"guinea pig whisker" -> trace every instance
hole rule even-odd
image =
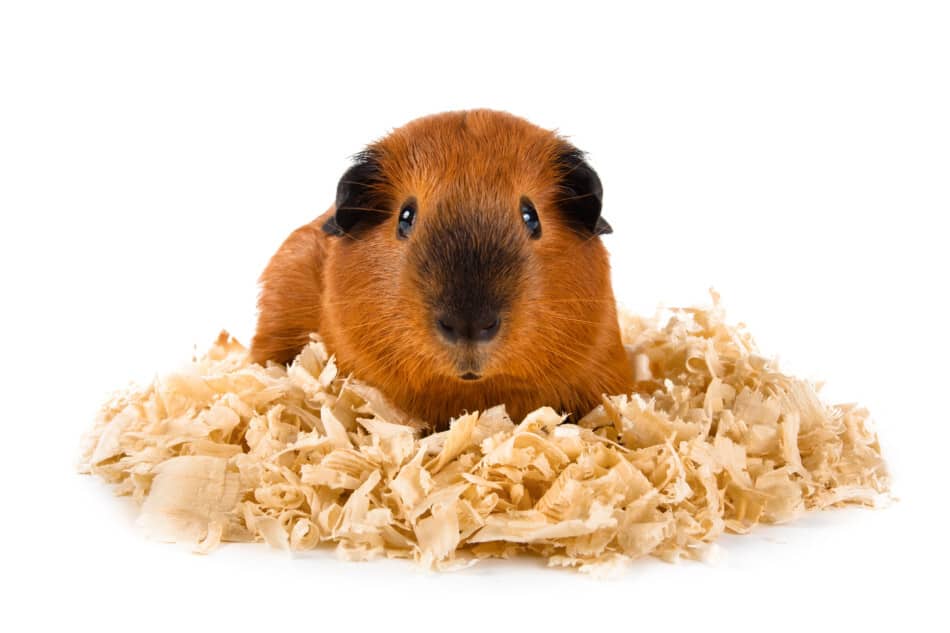
[[[365,240],[357,237],[350,233],[346,231],[342,231],[341,237],[345,237],[352,240],[359,242],[362,242],[367,240]]]
[[[363,322],[348,326],[344,326],[340,328],[340,332],[349,335],[354,335],[359,336],[365,334],[365,338],[373,343],[369,345],[375,344],[381,340],[386,338],[386,331],[384,326],[389,319],[378,319],[376,320]]]
[[[294,315],[313,313],[319,310],[319,304],[313,303],[315,304],[307,305],[282,307],[281,314]]]
[[[531,373],[531,378],[532,382],[539,382],[552,392],[560,394],[563,387],[563,383],[556,383],[548,370],[549,368],[540,364],[537,358],[530,354],[524,353],[520,353],[515,356],[513,360],[517,360],[522,366],[527,366]]]
[[[575,367],[582,369],[589,368],[594,361],[592,357],[583,350],[573,346],[569,346],[563,342],[553,337],[546,339],[545,345],[552,351],[556,353],[559,360],[564,361]]]
[[[569,364],[574,367],[581,369],[588,368],[593,360],[590,356],[574,348],[570,348],[563,345],[552,345],[550,351],[554,352],[558,360]],[[547,342],[550,346],[551,341]]]
[[[551,318],[559,320],[596,326],[602,325],[602,322],[598,322],[566,316],[557,312],[541,310],[537,310],[536,312],[544,316],[544,318]]]
[[[588,192],[583,194],[572,196],[555,199],[556,203],[564,202],[581,199],[594,196],[595,194],[591,192]]]
[[[352,210],[370,212],[391,215],[394,211],[390,210],[379,209],[366,207],[344,206],[337,210]]]
[[[407,358],[400,351],[391,349],[391,345],[379,345],[367,346],[364,350],[366,354],[356,372],[358,378],[363,374],[371,370],[381,369],[385,374],[391,372],[395,369],[405,364]],[[381,350],[386,352],[380,355]]]
[[[368,301],[364,298],[357,299],[351,298],[347,299],[342,299],[334,301],[330,301],[324,302],[317,304],[321,307],[335,306],[360,305],[366,305]]]
[[[379,370],[386,373],[393,372],[405,364],[405,360],[397,354],[393,352],[389,352],[378,358],[373,354],[368,355],[366,359],[361,361],[361,365],[358,369],[357,375],[358,379],[363,372],[368,373],[372,371]]]
[[[370,335],[374,340],[366,344],[361,346],[362,351],[369,355],[372,355],[381,350],[386,350],[393,354],[405,353],[403,350],[393,349],[392,336],[380,336],[380,328],[374,327],[374,323],[370,323],[344,329],[340,331],[345,334],[354,334],[359,335],[362,331]],[[381,323],[386,320],[381,320],[376,323]]]
[[[586,317],[593,316],[590,311],[600,308],[602,304],[570,303],[565,302],[553,306],[542,302],[537,303],[525,303],[524,307],[529,310],[532,315],[543,315],[563,319],[572,319],[578,322],[582,322],[603,325],[605,321],[590,319]]]
[[[392,322],[395,316],[389,313],[377,314],[374,318],[368,319],[359,319],[353,318],[341,326],[344,331],[355,331],[359,329],[367,329],[380,323]],[[373,327],[373,333],[378,335],[381,331]]]
[[[392,347],[391,339],[389,336],[383,337],[377,340],[372,340],[365,342],[362,341],[363,337],[361,335],[369,332],[364,332],[348,330],[344,334],[350,334],[354,335],[352,338],[364,343],[360,345],[361,350],[367,354],[374,354],[381,351],[389,351]]]
[[[592,357],[582,349],[572,345],[568,344],[561,340],[560,341],[550,337],[546,343],[555,351],[560,352],[565,355],[561,358],[575,360],[579,362],[582,360],[593,361]]]
[[[578,160],[572,165],[570,169],[562,173],[561,176],[562,178],[571,174],[575,171],[580,168],[585,164],[583,160]]]
[[[580,243],[573,245],[575,249],[576,248],[581,248],[589,242],[596,239],[600,236],[596,233],[591,234],[586,231],[575,228],[573,226],[568,229],[572,232],[578,237],[580,238]]]
[[[302,328],[295,333],[268,333],[267,338],[276,341],[302,341],[301,345],[305,344],[306,340],[308,339],[309,333],[305,333]]]
[[[553,303],[560,303],[595,304],[606,303],[610,304],[615,303],[615,299],[599,299],[577,298],[563,298],[561,299],[551,299],[531,300],[523,302],[526,305],[547,305]]]
[[[551,302],[537,301],[539,302],[526,302],[522,305],[529,307],[535,310],[543,310],[548,313],[553,314],[564,314],[581,316],[591,309],[597,309],[606,304],[596,302],[574,301],[567,301],[555,303]]]

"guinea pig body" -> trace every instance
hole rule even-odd
[[[555,134],[506,113],[478,110],[435,115],[413,121],[365,149],[339,182],[336,204],[325,214],[291,234],[271,260],[261,278],[258,327],[251,347],[254,361],[289,362],[306,343],[312,330],[320,333],[342,369],[378,387],[400,407],[439,429],[462,412],[504,404],[514,420],[545,404],[580,417],[600,402],[601,394],[630,392],[634,380],[620,337],[606,251],[598,236],[610,230],[600,215],[602,193],[598,177],[576,149]]]

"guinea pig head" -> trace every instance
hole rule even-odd
[[[422,402],[447,399],[456,410],[482,408],[512,399],[512,391],[562,390],[561,402],[570,402],[571,381],[591,362],[592,348],[608,340],[619,346],[606,252],[598,237],[611,229],[601,217],[602,183],[579,151],[555,134],[508,114],[490,111],[446,113],[414,121],[367,148],[340,180],[334,214],[322,227],[330,235],[324,303],[325,336],[343,366],[386,390],[402,405],[423,415],[440,415]]]

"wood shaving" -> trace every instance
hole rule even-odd
[[[845,504],[874,505],[888,489],[888,474],[865,408],[822,403],[815,385],[780,372],[774,362],[760,355],[747,331],[727,325],[715,293],[712,308],[667,309],[650,318],[621,313],[622,334],[637,381],[635,393],[604,396],[602,404],[576,423],[567,423],[555,409],[541,408],[516,424],[501,406],[460,415],[445,432],[425,435],[425,425],[401,412],[374,388],[342,375],[317,335],[289,367],[250,365],[246,349],[223,332],[205,356],[143,388],[117,393],[101,410],[85,442],[80,471],[98,475],[141,503],[140,523],[154,539],[192,543],[196,551],[207,552],[223,541],[257,541],[295,552],[333,543],[346,559],[407,558],[437,569],[454,569],[487,557],[509,557],[523,552],[548,557],[549,564],[591,571],[650,554],[664,559],[701,558],[722,532],[745,533],[758,524],[786,522],[810,510]]]

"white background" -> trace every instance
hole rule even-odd
[[[950,19],[940,3],[819,2],[611,5],[578,0],[572,3],[354,4],[228,3],[2,3],[0,10],[0,234],[3,366],[2,549],[3,630],[256,630],[507,630],[766,629],[945,629],[948,423],[947,218],[950,207]],[[887,509],[838,511],[724,540],[720,564],[638,562],[617,580],[597,581],[528,561],[488,564],[452,575],[427,575],[404,563],[342,564],[331,553],[293,559],[260,546],[228,546],[208,557],[145,540],[133,529],[131,508],[99,481],[74,474],[78,443],[99,403],[115,388],[175,367],[224,327],[247,342],[254,326],[255,279],[285,234],[325,210],[351,154],[386,131],[422,114],[467,107],[502,108],[563,132],[588,153],[603,181],[617,296],[632,309],[706,302],[708,287],[719,289],[732,318],[746,322],[768,354],[780,354],[786,368],[826,381],[828,398],[868,404],[876,419],[900,501]]]

